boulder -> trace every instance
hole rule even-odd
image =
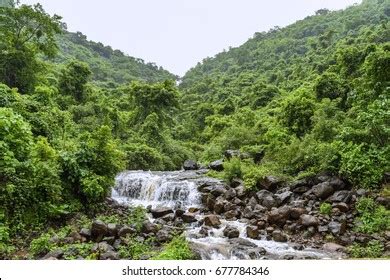
[[[283,180],[277,177],[273,176],[266,176],[259,181],[259,185],[263,188],[267,190],[274,190],[283,183]]]
[[[287,242],[288,239],[286,235],[279,230],[274,230],[272,233],[272,237],[274,241],[279,242]]]
[[[234,238],[238,238],[240,233],[239,234],[239,230],[235,227],[228,225],[228,227],[227,225],[223,231],[224,236],[230,238],[228,239]]]
[[[246,189],[245,189],[244,185],[240,185],[236,187],[235,188],[237,197],[241,199],[244,197],[245,197],[246,193]]]
[[[163,229],[159,231],[158,231],[156,235],[156,238],[158,242],[163,243],[169,242],[172,238],[172,237],[167,230]]]
[[[52,251],[45,255],[42,259],[44,260],[59,259],[64,255],[64,251],[61,249],[56,249]]]
[[[153,218],[159,218],[172,213],[174,212],[171,208],[167,207],[159,207],[157,208],[151,210],[151,211]]]
[[[204,217],[204,222],[206,226],[214,227],[215,228],[219,228],[220,224],[221,226],[221,221],[219,219],[217,215],[208,215]]]
[[[117,224],[111,223],[110,222],[107,226],[108,231],[108,235],[111,236],[116,236],[118,232],[118,229]]]
[[[247,226],[246,231],[248,239],[249,238],[254,239],[258,239],[259,237],[260,232],[259,231],[258,227],[254,226]]]
[[[87,239],[90,239],[91,237],[91,230],[86,228],[82,228],[79,233],[79,234]]]
[[[186,160],[183,165],[184,170],[198,170],[199,168],[199,166],[197,162],[193,160]]]
[[[333,188],[329,182],[323,182],[312,187],[312,191],[318,199],[325,199],[327,198],[334,193],[334,189]]]
[[[188,223],[190,223],[197,222],[196,215],[195,213],[191,213],[187,212],[188,213],[184,213],[181,217],[183,221],[183,222]]]
[[[263,256],[267,254],[267,253],[266,249],[262,247],[258,247],[258,248],[249,249],[248,252],[248,256],[253,260],[257,260],[261,258],[261,256]]]
[[[276,194],[276,196],[279,200],[281,203],[282,204],[287,203],[288,201],[291,197],[293,193],[290,191],[285,191],[285,192],[278,194]]]
[[[302,207],[294,207],[290,209],[290,216],[291,218],[296,220],[300,218],[301,216],[302,215],[307,213],[306,209]]]
[[[118,232],[118,236],[121,237],[125,237],[129,235],[137,233],[135,229],[128,226],[124,226],[120,228]]]
[[[231,200],[236,198],[237,194],[236,190],[234,188],[230,188],[226,191],[225,196],[225,197],[227,200]]]
[[[346,229],[346,224],[344,223],[340,223],[335,221],[331,221],[328,225],[329,231],[334,235],[340,235],[345,233]]]
[[[217,160],[213,162],[212,161],[209,165],[209,168],[212,170],[218,171],[219,172],[224,170],[223,164],[223,160]]]
[[[276,207],[278,206],[278,202],[276,198],[270,191],[264,190],[262,190],[256,193],[256,194],[259,204],[267,208],[267,209],[271,209],[272,207]]]
[[[239,218],[240,216],[240,212],[237,210],[232,210],[225,212],[224,215],[226,219],[230,220],[235,218]]]
[[[159,226],[158,225],[153,223],[149,221],[145,221],[142,225],[142,232],[147,234],[152,233],[157,233],[159,229]]]
[[[108,230],[107,225],[103,222],[99,220],[95,220],[92,222],[91,231],[91,235],[93,239],[99,241],[105,236],[108,234]]]
[[[326,243],[323,245],[323,249],[326,251],[333,252],[346,252],[346,248],[345,247],[335,243]]]
[[[287,206],[284,206],[277,209],[271,210],[268,214],[267,219],[270,225],[274,224],[279,226],[282,227],[290,217],[291,208]]]
[[[118,260],[120,259],[119,254],[119,253],[112,251],[108,251],[110,252],[106,252],[102,254],[101,254],[99,259],[102,260]]]
[[[312,227],[310,226],[317,227],[319,223],[318,219],[315,216],[304,214],[300,216],[301,223],[302,225],[308,227]]]
[[[224,195],[226,192],[227,191],[225,187],[221,185],[216,185],[211,188],[210,192],[214,197],[218,197]]]
[[[335,208],[339,209],[342,212],[348,212],[349,208],[349,206],[345,203],[341,202],[339,203],[335,203],[331,206],[334,208]]]
[[[225,203],[226,205],[227,201],[221,200],[220,199],[216,201],[213,208],[214,208],[214,212],[217,214],[222,214],[224,211]]]
[[[342,202],[347,204],[351,202],[352,196],[352,195],[351,191],[343,190],[335,192],[332,196],[331,196],[327,199],[331,202]]]

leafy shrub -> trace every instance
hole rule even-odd
[[[30,247],[30,251],[34,257],[40,257],[46,254],[51,251],[54,247],[50,240],[51,237],[49,233],[44,233],[46,234],[43,234],[39,237],[31,241]]]
[[[324,204],[323,202],[320,206],[320,213],[324,215],[330,215],[332,211],[332,205],[329,203],[324,202]]]
[[[359,199],[356,205],[356,209],[359,215],[356,222],[356,229],[357,231],[370,234],[390,229],[390,211],[385,208],[384,206],[376,204],[372,198],[366,197],[362,197],[364,198]]]
[[[155,253],[152,249],[153,241],[155,241],[151,238],[147,239],[148,240],[141,241],[133,237],[126,237],[124,244],[126,245],[121,245],[118,251],[121,258],[124,259],[138,260],[143,256],[147,256],[149,257],[154,255]]]
[[[185,237],[181,236],[178,236],[174,238],[171,242],[164,246],[163,251],[155,257],[152,259],[159,260],[189,260],[194,259],[194,255]]]
[[[376,240],[372,240],[365,246],[356,243],[349,247],[349,254],[354,258],[380,258],[384,252],[384,248],[382,244],[378,241]]]
[[[159,151],[145,144],[132,144],[128,144],[123,147],[126,153],[126,165],[127,169],[132,170],[159,170],[163,169],[163,159]]]
[[[224,171],[224,179],[229,182],[236,178],[242,178],[243,174],[241,165],[241,161],[239,158],[235,157],[234,157],[228,161],[226,161],[223,163]]]
[[[372,147],[366,149],[363,145],[349,144],[344,147],[341,155],[341,159],[340,174],[348,178],[353,184],[366,188],[372,188],[378,186],[378,185],[382,179],[384,171],[386,159],[381,151],[376,149]]]

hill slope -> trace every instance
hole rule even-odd
[[[99,84],[110,83],[124,84],[136,80],[151,82],[157,82],[167,80],[177,80],[176,76],[161,67],[156,66],[154,63],[147,63],[141,59],[125,55],[121,50],[114,50],[109,46],[104,46],[103,44],[87,40],[87,37],[80,32],[74,33],[66,32],[64,35],[59,37],[59,41],[60,53],[56,62],[65,62],[74,59],[86,62],[90,67],[93,73],[93,80]]]

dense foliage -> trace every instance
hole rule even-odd
[[[254,37],[238,48],[232,48],[204,61],[193,68],[183,77],[180,87],[183,92],[181,102],[184,108],[182,138],[202,144],[199,155],[200,159],[206,162],[220,158],[226,149],[238,149],[251,155],[262,155],[261,160],[255,160],[254,167],[245,169],[251,174],[246,174],[244,167],[240,176],[253,178],[257,170],[266,168],[269,173],[282,174],[292,177],[300,177],[320,172],[327,172],[341,175],[356,186],[374,188],[381,184],[384,173],[390,169],[390,113],[389,108],[390,62],[389,1],[366,0],[360,5],[355,5],[344,10],[335,12],[324,10],[284,28],[275,27],[268,32],[256,33]],[[231,172],[230,164],[227,171]],[[233,167],[237,170],[236,162]]]

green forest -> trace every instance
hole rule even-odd
[[[267,32],[258,32],[240,47],[229,49],[199,62],[181,78],[160,67],[88,39],[84,34],[69,32],[60,16],[47,14],[41,4],[0,7],[0,259],[40,258],[53,249],[52,232],[61,238],[97,217],[106,222],[130,221],[139,231],[145,214],[145,209],[127,209],[124,215],[112,214],[106,202],[117,174],[124,170],[180,170],[186,160],[191,159],[204,166],[223,158],[227,151],[234,151],[235,155],[223,161],[223,167],[208,172],[208,176],[222,179],[229,184],[241,179],[247,191],[260,191],[265,177],[273,176],[290,182],[322,174],[338,176],[365,194],[357,201],[354,231],[383,237],[383,242],[373,241],[363,245],[353,242],[348,247],[351,257],[389,257],[390,197],[390,0],[365,0],[342,11],[318,10],[315,14],[286,27],[275,27]],[[178,234],[150,257],[157,259],[190,259],[194,257],[186,240]],[[147,243],[130,238],[119,250],[121,258],[137,259],[145,251],[156,250],[152,238]],[[96,255],[88,253],[94,243],[81,243],[74,245],[64,245],[62,249],[76,248],[82,257],[95,259]],[[331,211],[324,202],[320,209],[325,213]]]

